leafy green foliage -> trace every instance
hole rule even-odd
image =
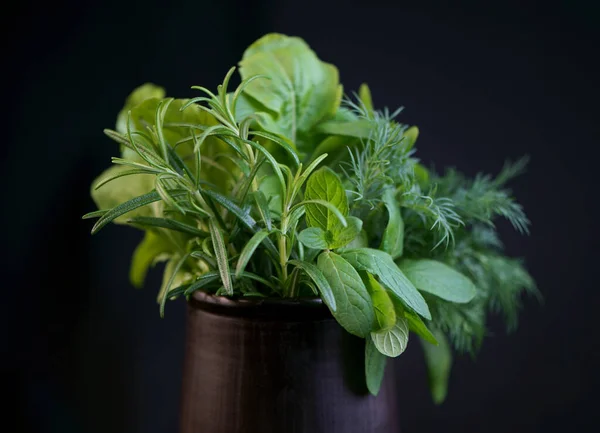
[[[250,45],[240,62],[241,84],[229,90],[236,68],[231,68],[215,91],[196,85],[193,99],[167,98],[165,90],[149,83],[134,90],[118,115],[115,130],[105,129],[105,134],[119,145],[112,165],[93,183],[91,194],[98,208],[83,218],[99,218],[91,231],[95,234],[110,223],[127,224],[146,231],[132,258],[130,277],[133,286],[142,287],[149,266],[166,261],[158,300],[162,316],[167,301],[202,290],[215,296],[289,298],[313,295],[320,297],[341,326],[350,333],[365,338],[365,374],[369,392],[378,394],[387,357],[399,356],[407,347],[410,331],[422,338],[433,397],[437,403],[445,397],[453,350],[474,353],[485,338],[487,314],[502,314],[510,331],[515,328],[523,294],[539,296],[534,282],[519,259],[506,257],[495,226],[498,219],[507,219],[519,232],[528,233],[530,223],[506,184],[525,169],[526,159],[506,164],[496,177],[480,173],[471,179],[452,168],[441,175],[427,169],[415,156],[419,129],[396,120],[401,111],[376,110],[368,86],[362,85],[353,99],[344,99],[336,67],[321,61],[303,40],[273,33]]]
[[[379,351],[371,338],[366,338],[365,353],[365,372],[367,388],[372,395],[378,395],[384,376],[387,360],[386,356]]]
[[[451,350],[443,334],[439,331],[435,333],[435,338],[440,343],[436,346],[422,340],[422,345],[428,373],[428,381],[433,400],[436,404],[440,404],[445,400],[447,393],[449,376],[452,363],[452,355]]]
[[[418,290],[430,293],[450,302],[459,303],[466,303],[472,300],[476,293],[476,289],[472,282],[462,274],[443,263],[433,260],[427,259],[413,260],[407,259],[401,262],[399,266],[408,279],[413,283]]]

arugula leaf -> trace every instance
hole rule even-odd
[[[260,111],[263,106],[267,111],[259,118],[259,122],[264,129],[282,135],[295,143],[301,153],[307,153],[309,138],[315,125],[334,114],[340,103],[340,89],[338,71],[334,66],[320,61],[316,55],[302,39],[274,33],[261,37],[246,50],[240,63],[240,74],[243,80],[255,75],[267,75],[271,80],[258,79],[249,83],[243,92],[252,98],[245,103],[252,104],[256,100],[260,105],[253,111]]]
[[[401,214],[399,205],[395,197],[394,189],[388,189],[384,194],[383,201],[388,212],[389,217],[387,226],[384,232],[381,244],[380,249],[390,254],[393,259],[395,259],[401,256],[403,252],[404,232],[404,223]]]
[[[327,249],[328,247],[328,242],[326,238],[326,232],[319,227],[310,227],[300,232],[298,236],[298,240],[305,246],[309,248],[320,250]]]
[[[366,272],[361,272],[360,274],[363,282],[369,292],[373,303],[375,314],[375,322],[376,324],[373,330],[389,330],[396,324],[396,314],[392,300],[386,291],[370,273]]]
[[[172,247],[161,237],[152,231],[146,231],[143,240],[136,248],[133,254],[130,268],[129,277],[131,284],[135,287],[140,289],[143,285],[148,269],[152,266],[161,258],[166,260],[172,251]]]
[[[436,330],[434,333],[436,339],[440,344],[436,346],[432,345],[422,340],[422,345],[425,359],[428,371],[428,381],[433,401],[437,404],[441,404],[445,400],[447,393],[449,376],[452,364],[452,353],[444,334]]]
[[[395,324],[390,330],[383,330],[371,333],[372,340],[378,351],[389,357],[397,357],[405,351],[409,340],[409,331],[407,322],[403,317],[398,317]]]
[[[340,179],[334,171],[327,167],[322,167],[314,172],[309,178],[306,184],[305,195],[305,200],[322,200],[329,203],[338,209],[343,216],[348,215],[348,204],[346,194]],[[318,227],[326,231],[331,231],[334,236],[340,232],[342,227],[338,217],[331,211],[317,204],[310,203],[306,205],[306,222],[309,227]]]
[[[373,341],[371,338],[366,338],[365,353],[365,371],[367,388],[372,395],[378,395],[384,375],[387,361],[387,357],[377,350]]]
[[[340,256],[332,252],[327,251],[318,256],[317,266],[330,284],[337,307],[336,311],[332,313],[340,325],[350,333],[362,337],[366,337],[372,329],[374,318],[373,305],[370,297],[357,271],[345,260]]]
[[[476,293],[476,288],[469,278],[445,264],[434,260],[425,259],[413,260],[406,259],[401,261],[399,265],[406,276],[415,286],[419,290],[427,292],[451,302],[460,303],[466,303],[472,300]]]
[[[344,249],[341,253],[342,257],[352,264],[356,269],[369,272],[379,277],[380,282],[406,305],[420,315],[427,319],[431,319],[431,314],[427,305],[423,297],[397,266],[389,254],[379,250],[368,248],[360,248],[356,249]]]

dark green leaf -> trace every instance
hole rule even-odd
[[[437,347],[422,340],[422,345],[428,372],[428,381],[433,400],[437,405],[444,401],[447,394],[449,376],[452,364],[452,353],[445,337],[440,331],[434,331],[435,339],[440,343]]]
[[[153,217],[135,217],[128,220],[129,224],[137,225],[146,228],[164,228],[195,236],[204,237],[208,237],[208,233],[193,226],[172,219]]]
[[[261,190],[256,190],[253,194],[254,199],[261,217],[265,224],[268,231],[272,230],[272,224],[271,211],[269,205],[266,198],[264,194]]]
[[[423,297],[397,266],[392,259],[390,255],[382,251],[369,248],[358,248],[341,252],[342,257],[349,261],[356,269],[367,271],[378,276],[381,283],[396,296],[400,298],[407,306],[420,315],[427,319],[431,319],[431,314],[427,305]]]
[[[313,280],[317,287],[324,303],[325,303],[333,313],[337,308],[336,300],[333,294],[332,289],[328,281],[318,267],[310,263],[296,260],[290,260],[288,263],[301,269]]]
[[[265,238],[269,235],[269,230],[264,229],[255,233],[252,237],[246,244],[243,249],[238,258],[235,275],[237,278],[243,272],[247,264],[254,253],[256,249]]]
[[[372,395],[378,395],[384,375],[387,359],[385,355],[378,351],[370,337],[366,337],[365,354],[365,369],[367,388]]]
[[[233,290],[229,268],[228,257],[224,238],[215,220],[211,218],[209,221],[209,225],[212,242],[216,259],[224,290],[227,295],[233,295]]]
[[[203,190],[202,193],[210,197],[234,215],[250,230],[254,231],[256,225],[256,221],[251,217],[249,213],[249,209],[245,210],[241,208],[235,203],[231,200],[225,196],[217,192],[209,190]]]
[[[327,251],[319,255],[317,265],[329,283],[331,287],[336,303],[337,307],[336,311],[332,313],[340,325],[350,333],[362,337],[366,337],[371,330],[374,322],[374,313],[371,299],[357,271],[345,260],[340,256],[332,252]]]

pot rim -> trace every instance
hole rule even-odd
[[[320,298],[316,297],[296,298],[254,298],[217,296],[200,291],[195,291],[188,300],[188,309],[193,310],[200,310],[220,315],[245,318],[287,321],[334,319],[330,311]]]

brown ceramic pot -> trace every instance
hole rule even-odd
[[[364,340],[350,335],[340,327],[319,299],[295,300],[233,300],[196,292],[188,302],[187,343],[183,377],[183,387],[181,411],[181,433],[399,433],[395,387],[391,368],[387,369],[383,385],[377,398],[368,394],[364,377]]]

